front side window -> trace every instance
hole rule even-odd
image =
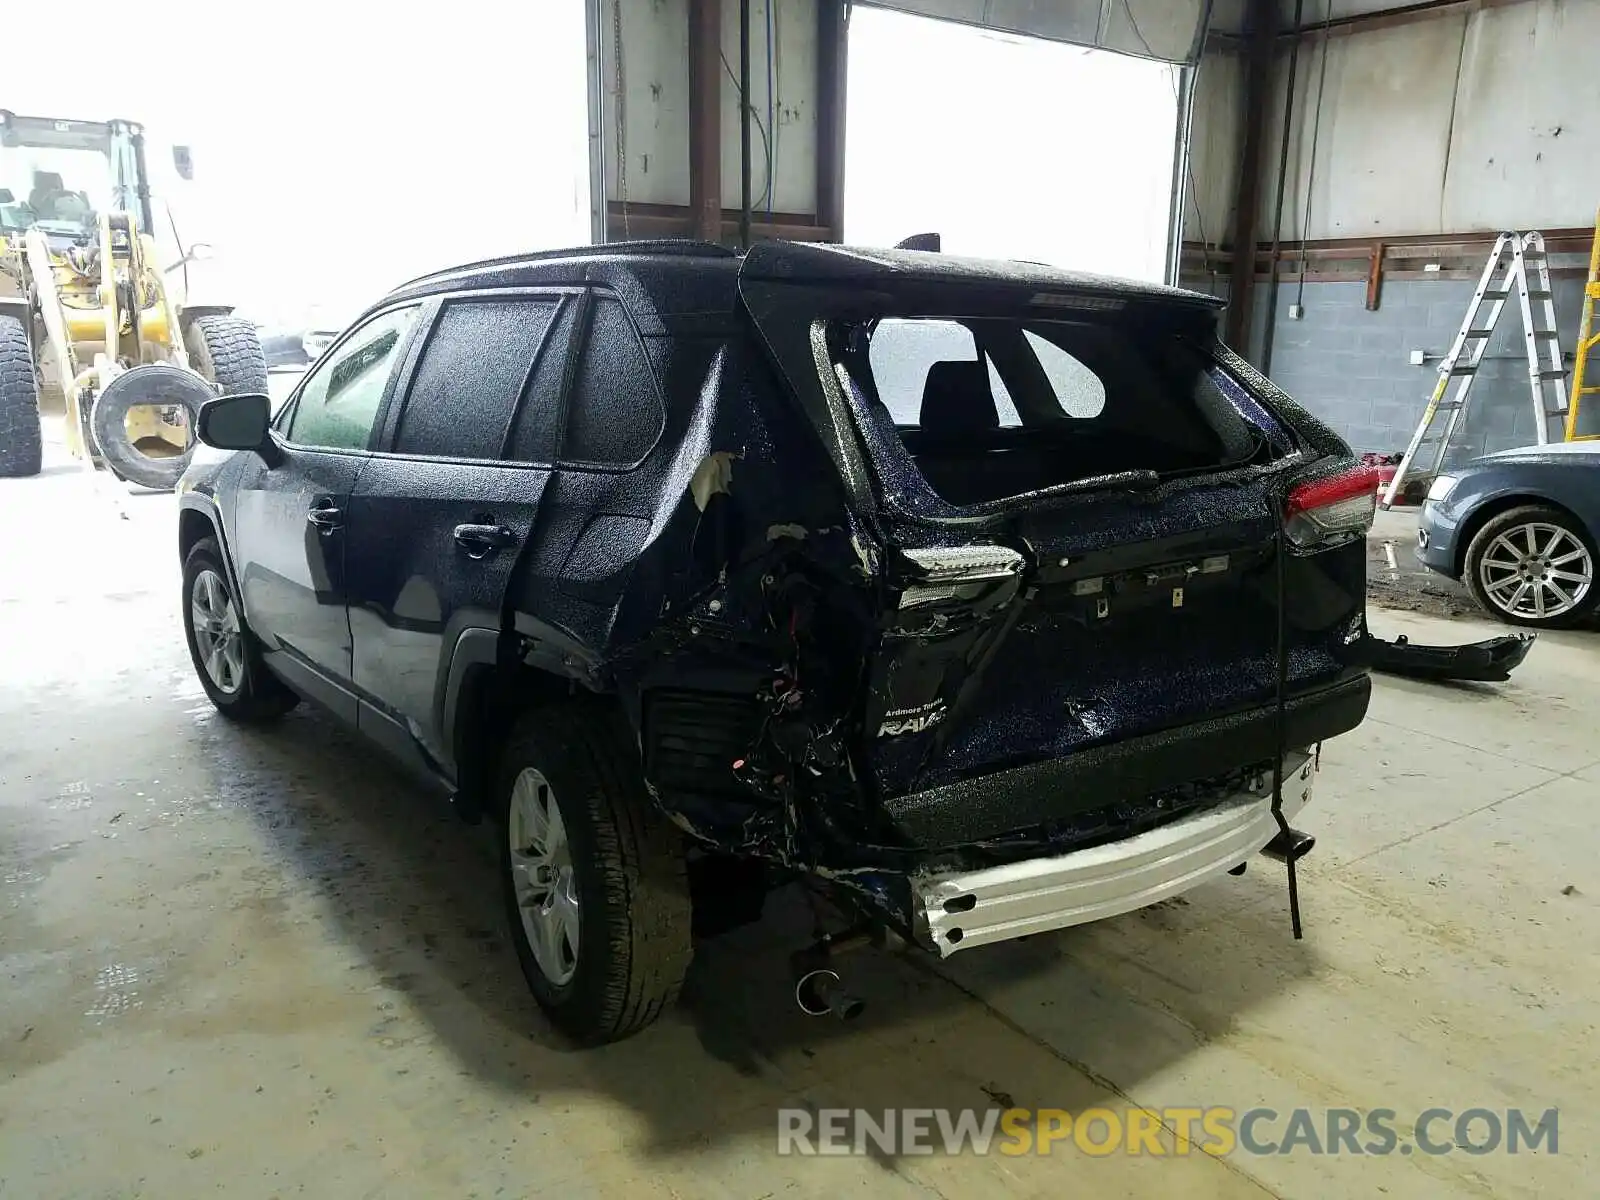
[[[302,385],[290,416],[286,436],[293,444],[330,449],[366,449],[388,381],[395,368],[401,348],[418,314],[414,305],[375,316],[317,364]]]

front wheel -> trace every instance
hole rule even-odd
[[[35,373],[26,329],[22,321],[8,315],[0,315],[0,477],[24,477],[38,475],[42,468],[42,438]]]
[[[229,583],[217,541],[206,537],[195,544],[185,559],[183,574],[184,628],[195,670],[206,693],[221,714],[233,720],[253,722],[272,720],[293,708],[298,698],[263,665],[259,647],[243,620],[241,611]]]
[[[1465,555],[1465,582],[1477,603],[1496,618],[1513,625],[1561,629],[1580,622],[1593,613],[1600,598],[1595,585],[1596,549],[1588,532],[1566,512],[1546,505],[1524,505],[1492,517],[1473,538]]]
[[[223,395],[269,392],[265,357],[258,330],[249,321],[230,315],[215,314],[195,317],[185,331],[184,341],[191,365],[202,377],[217,385]]]
[[[661,820],[644,789],[638,755],[616,713],[603,709],[551,706],[529,712],[517,721],[503,748],[496,795],[502,879],[512,939],[530,989],[553,1023],[576,1042],[591,1045],[618,1040],[652,1023],[677,996],[692,956],[690,899],[681,837]]]

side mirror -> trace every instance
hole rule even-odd
[[[270,438],[271,400],[266,394],[246,393],[226,396],[210,400],[201,405],[196,424],[196,435],[201,442],[217,449],[256,452],[271,466],[280,459],[277,446]]]
[[[191,148],[186,145],[173,145],[172,150],[173,162],[176,171],[180,178],[186,181],[193,180],[193,165]]]

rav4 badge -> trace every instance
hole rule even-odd
[[[877,736],[881,738],[923,732],[942,721],[948,712],[944,700],[940,699],[924,705],[908,708],[892,710],[884,715]]]

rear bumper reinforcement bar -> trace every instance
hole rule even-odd
[[[916,924],[941,957],[972,947],[1098,920],[1144,907],[1187,890],[1237,866],[1275,842],[1281,832],[1272,812],[1272,786],[1269,778],[1207,810],[1123,840],[1048,858],[1034,859],[976,871],[927,873],[910,878]],[[1315,762],[1306,751],[1291,751],[1284,760],[1283,814],[1288,820],[1309,802],[1316,772]]]

